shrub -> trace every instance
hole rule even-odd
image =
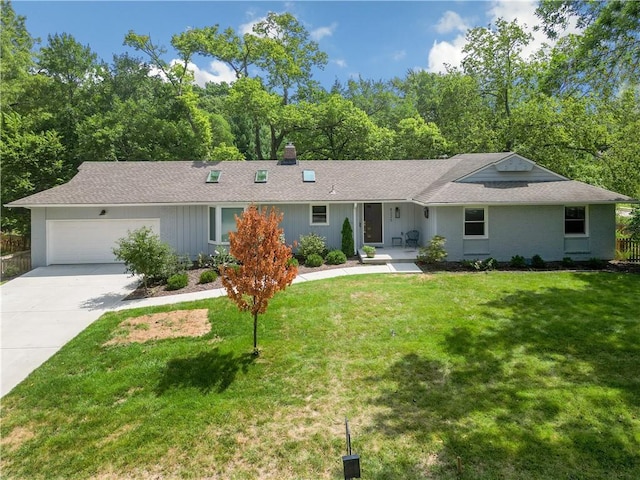
[[[116,259],[123,261],[127,272],[142,276],[143,287],[147,288],[149,281],[163,281],[176,271],[177,257],[167,243],[161,241],[159,236],[146,226],[128,233],[127,236],[118,240],[117,245],[113,250]]]
[[[325,259],[326,263],[330,265],[337,265],[346,263],[347,259],[345,253],[341,250],[336,249],[329,252]]]
[[[574,260],[570,257],[563,257],[562,262],[561,262],[563,267],[574,267],[575,265],[575,264]]]
[[[353,256],[355,248],[354,249],[353,232],[349,219],[346,216],[343,224],[341,233],[342,237],[341,249],[347,258]]]
[[[167,283],[167,290],[177,290],[186,287],[188,284],[188,275],[185,273],[179,273],[173,275],[168,278]]]
[[[514,255],[516,256],[512,256],[511,261],[510,259],[509,265],[513,268],[525,268],[527,265],[526,261],[524,257],[520,255]]]
[[[606,261],[598,258],[592,257],[587,261],[587,265],[589,268],[596,269],[604,269],[607,263]]]
[[[297,267],[299,266],[299,262],[297,258],[293,257],[290,257],[287,261],[286,266],[287,268],[292,267]]]
[[[366,245],[362,247],[363,252],[365,253],[368,258],[374,258],[376,250],[375,247]]]
[[[425,247],[420,247],[417,260],[424,263],[433,264],[443,261],[447,257],[447,253],[443,246],[446,242],[445,236],[435,235],[429,242],[429,244]]]
[[[210,283],[215,281],[218,277],[218,275],[216,271],[212,270],[207,270],[202,272],[199,279],[199,283],[202,284]]]
[[[532,257],[531,262],[531,266],[536,269],[542,269],[546,268],[546,263],[539,254],[537,254]]]
[[[318,254],[313,253],[306,257],[305,264],[306,266],[314,268],[317,267],[321,266],[323,263],[323,258]]]
[[[490,257],[482,261],[478,259],[470,260],[464,260],[461,262],[463,266],[471,270],[481,271],[485,271],[494,270],[498,265],[497,261],[494,258]]]
[[[300,236],[300,240],[298,249],[298,253],[304,257],[305,259],[311,255],[317,255],[322,257],[326,247],[325,238],[318,235],[314,233],[311,233],[305,236]]]

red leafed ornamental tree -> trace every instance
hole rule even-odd
[[[230,232],[230,253],[240,262],[239,266],[222,268],[221,280],[229,298],[233,300],[241,311],[249,311],[253,315],[254,347],[254,355],[259,355],[257,344],[257,335],[258,315],[266,311],[269,301],[277,291],[282,290],[291,284],[297,274],[297,267],[289,262],[292,255],[291,247],[283,243],[283,230],[278,227],[284,215],[276,212],[274,207],[268,215],[266,207],[260,213],[257,207],[253,205],[240,216],[236,218],[236,232]]]

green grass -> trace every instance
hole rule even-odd
[[[2,400],[2,478],[115,478],[342,479],[341,456],[345,454],[344,418],[349,417],[354,451],[360,455],[364,479],[638,479],[640,473],[640,276],[608,273],[487,273],[407,276],[371,275],[297,284],[275,297],[259,325],[260,358],[252,358],[252,325],[249,313],[242,314],[225,298],[166,307],[107,314],[70,343]],[[175,308],[208,308],[213,332],[203,337],[104,347],[125,318]],[[458,456],[464,471],[457,473]]]

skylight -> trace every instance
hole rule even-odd
[[[207,183],[218,183],[221,175],[221,171],[219,170],[211,170],[208,175],[206,182]]]
[[[266,170],[258,170],[255,175],[255,179],[254,182],[257,183],[266,183],[267,181],[268,175],[268,171]]]
[[[303,170],[303,182],[314,182],[316,181],[315,172],[314,170]]]

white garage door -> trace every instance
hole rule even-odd
[[[156,233],[160,232],[160,219],[123,219],[115,220],[105,219],[103,220],[53,220],[47,221],[47,264],[113,263],[117,262],[112,251],[118,239],[126,236],[128,232],[146,226],[150,228]]]

